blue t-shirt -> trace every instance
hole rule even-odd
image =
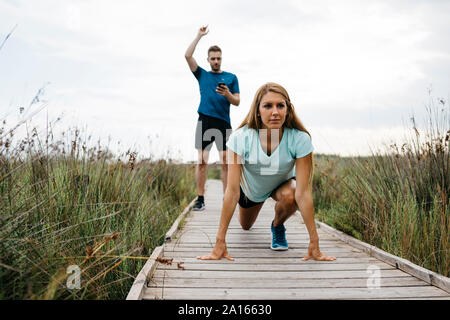
[[[198,111],[199,113],[224,120],[229,123],[231,123],[229,113],[230,115],[230,104],[227,98],[217,93],[216,90],[219,82],[224,82],[232,94],[239,93],[239,86],[237,76],[231,73],[223,71],[220,73],[215,73],[205,70],[199,66],[198,66],[197,70],[193,73],[198,81],[200,90],[201,99]]]
[[[312,145],[310,136],[305,132],[291,128],[284,128],[283,135],[279,144],[269,157],[262,149],[258,132],[254,129],[249,129],[246,124],[245,126],[234,131],[230,136],[226,146],[241,157],[243,162],[241,185],[243,191],[247,198],[255,202],[263,202],[268,198],[274,189],[287,180],[295,176],[295,159],[304,157],[315,150]]]

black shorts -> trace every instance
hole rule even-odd
[[[262,202],[254,202],[247,198],[243,191],[241,187],[240,188],[240,197],[238,202],[241,207],[244,208],[248,208],[253,207],[260,204],[264,203],[264,201]],[[271,195],[275,193],[283,184],[292,179],[296,180],[295,176],[283,182],[272,191]]]
[[[232,131],[231,125],[224,120],[212,117],[199,113],[199,116],[196,128],[195,137],[195,148],[209,151],[212,147],[213,142],[215,142],[218,151],[226,151],[226,143]]]

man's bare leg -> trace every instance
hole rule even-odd
[[[225,195],[225,192],[227,184],[228,165],[227,158],[227,152],[225,151],[221,151],[220,154],[222,169],[221,177],[223,185],[223,191]]]
[[[209,151],[205,150],[200,150],[199,148],[198,153],[198,161],[196,166],[195,175],[197,186],[197,191],[198,195],[203,196],[204,196],[206,179],[207,175],[207,167],[209,156]]]

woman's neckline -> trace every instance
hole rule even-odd
[[[260,150],[261,151],[268,157],[270,158],[279,148],[279,147],[283,141],[284,138],[286,134],[285,129],[284,127],[282,130],[282,136],[278,144],[275,148],[274,150],[271,150],[270,155],[262,148],[262,146],[259,133],[260,128],[256,130],[257,135],[258,143]]]

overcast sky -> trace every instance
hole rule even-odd
[[[365,1],[358,0],[274,1],[259,0],[195,1],[112,1],[0,0],[0,44],[11,30],[16,27],[0,52],[0,119],[7,116],[10,124],[19,120],[19,107],[27,108],[37,91],[45,85],[45,92],[41,98],[47,101],[47,107],[33,118],[33,123],[44,126],[47,118],[54,119],[64,114],[57,131],[75,125],[104,140],[110,138],[113,151],[121,140],[121,150],[134,146],[143,157],[167,155],[184,160],[195,160],[194,134],[200,97],[197,81],[190,71],[184,57],[185,51],[196,35],[199,27],[208,24],[210,31],[200,42],[194,55],[199,65],[208,70],[207,49],[212,45],[218,44],[223,50],[222,69],[236,74],[239,80],[241,95],[240,107],[231,106],[231,118],[233,129],[237,127],[246,115],[256,90],[266,82],[277,82],[287,89],[301,119],[311,134],[316,152],[345,155],[367,154],[370,148],[405,134],[410,116],[424,117],[430,87],[434,98],[450,99],[450,1],[427,0]],[[218,160],[217,152],[214,147],[210,160]]]

